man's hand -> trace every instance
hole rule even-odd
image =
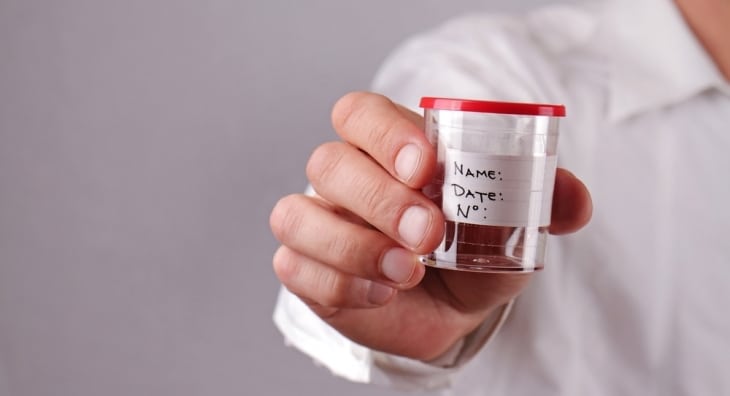
[[[493,309],[515,297],[526,286],[531,274],[480,274],[428,268],[419,263],[417,256],[432,251],[441,241],[444,230],[443,213],[419,191],[430,179],[436,167],[436,154],[424,136],[422,117],[381,96],[369,93],[351,93],[339,100],[332,112],[333,126],[344,141],[325,143],[314,151],[307,166],[307,175],[318,196],[290,195],[280,200],[272,211],[270,222],[273,232],[282,244],[273,258],[274,270],[285,287],[298,296],[329,324],[355,342],[381,351],[423,360],[435,358],[483,322]],[[576,231],[589,221],[592,208],[590,196],[585,186],[568,171],[557,169],[550,233],[561,234]]]

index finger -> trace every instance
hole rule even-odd
[[[393,176],[412,188],[420,188],[430,180],[435,167],[436,157],[435,152],[423,133],[423,120],[421,116],[398,105],[381,95],[365,92],[353,92],[342,97],[335,105],[332,112],[332,123],[337,133],[347,142],[366,152],[383,168]]]

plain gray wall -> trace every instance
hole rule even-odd
[[[382,58],[406,36],[470,9],[520,9],[543,1],[508,2],[471,0],[346,1],[208,0],[0,0],[0,396],[131,395],[347,395],[391,394],[386,390],[350,384],[335,377],[284,345],[270,318],[278,286],[269,264],[276,244],[268,228],[268,214],[277,198],[305,187],[303,167],[312,148],[333,136],[329,124],[329,107],[345,91],[366,88]]]

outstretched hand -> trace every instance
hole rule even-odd
[[[436,153],[424,136],[422,117],[377,94],[360,92],[346,95],[337,102],[332,111],[333,126],[343,141],[325,143],[314,151],[307,166],[307,175],[317,195],[313,197],[297,194],[282,198],[273,209],[270,219],[271,229],[282,244],[273,258],[274,270],[284,286],[310,306],[312,310],[345,336],[362,345],[389,353],[425,360],[436,358],[457,341],[477,327],[495,308],[513,298],[523,290],[532,275],[526,274],[494,274],[468,273],[424,267],[417,257],[435,249],[443,238],[444,220],[441,210],[419,191],[429,181],[436,167]],[[590,195],[584,184],[565,169],[557,169],[550,232],[554,234],[572,233],[589,222],[592,209]]]

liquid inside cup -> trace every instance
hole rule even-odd
[[[479,272],[528,272],[543,269],[546,244],[548,232],[546,227],[535,226],[529,227],[507,227],[472,224],[446,220],[444,238],[438,248],[431,253],[422,257],[423,264],[437,267]],[[436,205],[441,206],[441,184],[436,181],[423,190]],[[431,195],[427,193],[437,191]]]

